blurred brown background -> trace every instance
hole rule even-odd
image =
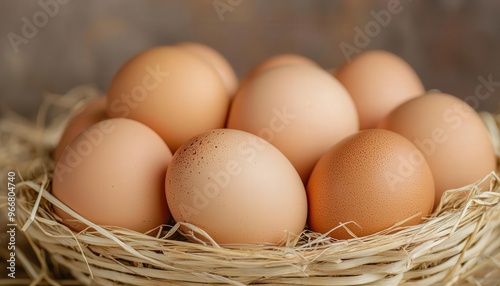
[[[298,53],[311,58],[326,68],[337,67],[347,59],[341,47],[351,46],[358,51],[373,49],[385,49],[400,55],[414,67],[428,89],[439,89],[463,98],[479,110],[500,111],[500,1],[480,0],[476,1],[454,0],[427,1],[407,0],[379,0],[375,1],[351,0],[328,1],[282,0],[269,1],[259,0],[199,0],[109,1],[48,0],[10,1],[0,0],[0,103],[28,116],[34,116],[44,91],[63,93],[80,84],[93,83],[105,91],[115,71],[131,56],[151,46],[170,44],[182,41],[198,41],[209,45],[220,51],[232,64],[240,77],[261,60],[275,54],[289,52]],[[476,89],[487,81],[491,82],[476,93]]]

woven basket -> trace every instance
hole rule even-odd
[[[0,119],[0,165],[3,170],[15,169],[23,180],[17,184],[17,215],[20,232],[24,232],[39,261],[20,260],[35,284],[42,280],[53,285],[64,285],[59,273],[67,271],[71,274],[70,284],[99,285],[329,285],[498,285],[500,278],[500,179],[494,172],[475,184],[446,192],[436,212],[420,225],[402,228],[397,232],[393,232],[398,226],[374,235],[342,241],[336,241],[321,234],[305,231],[299,237],[290,237],[284,246],[248,245],[221,246],[214,243],[194,243],[187,241],[180,235],[179,224],[160,228],[156,237],[117,228],[105,228],[88,221],[74,213],[50,193],[52,172],[54,164],[47,151],[53,146],[63,124],[54,120],[51,124],[42,120],[49,112],[45,112],[35,124],[12,118]],[[94,230],[75,234],[62,224],[53,210],[54,205],[64,209],[77,219],[90,225]],[[48,96],[48,106],[59,105],[65,101],[69,107],[92,96],[80,96],[98,92],[86,86],[71,92],[73,96]],[[491,133],[496,150],[500,150],[499,117],[486,113],[481,113]],[[491,182],[488,190],[478,188],[482,180]],[[204,232],[195,227],[187,225],[194,232]],[[58,118],[68,118],[69,110]],[[19,249],[21,259],[25,249]]]

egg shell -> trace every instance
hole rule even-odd
[[[108,96],[107,114],[111,117],[124,117],[136,120],[148,126],[161,136],[173,152],[185,141],[198,134],[211,129],[224,127],[230,100],[228,92],[221,78],[210,65],[191,53],[182,48],[169,46],[162,46],[149,49],[139,54],[127,62],[115,75],[109,87]]]
[[[244,78],[240,86],[240,89],[252,79],[259,74],[267,70],[281,66],[286,65],[294,64],[305,65],[309,65],[319,67],[319,65],[313,60],[301,55],[297,54],[289,53],[284,54],[279,54],[271,57],[267,59],[260,63],[251,70]]]
[[[340,224],[344,224],[358,237],[376,233],[392,226],[418,213],[418,216],[408,221],[403,225],[412,225],[420,223],[424,217],[432,212],[435,194],[434,189],[434,183],[431,171],[421,152],[407,139],[393,132],[379,129],[369,129],[355,134],[346,138],[331,148],[318,162],[313,171],[307,187],[309,207],[308,225],[315,232],[326,233],[335,228],[329,235],[334,238],[341,239],[347,239],[353,237]]]
[[[219,244],[279,244],[284,242],[289,235],[298,235],[304,230],[307,214],[307,200],[304,187],[297,172],[283,154],[270,144],[256,136],[243,131],[228,129],[216,129],[196,136],[185,143],[174,155],[166,176],[165,191],[168,204],[174,218],[178,222],[187,222],[203,229]]]
[[[62,153],[67,145],[79,134],[84,130],[94,124],[107,118],[106,113],[106,109],[107,99],[104,95],[90,100],[71,117],[67,124],[59,142],[54,151],[54,158],[56,162]]]
[[[394,110],[380,123],[378,127],[396,132],[410,140],[422,151],[432,170],[435,182],[436,194],[436,205],[438,204],[444,192],[449,189],[462,187],[477,181],[496,170],[496,159],[491,139],[484,123],[475,110],[462,100],[452,95],[437,92],[424,95],[405,102]],[[484,183],[483,188],[489,188],[488,183]]]
[[[52,193],[65,204],[85,218],[96,224],[121,227],[140,232],[146,232],[169,222],[170,216],[165,197],[164,182],[167,167],[173,155],[161,138],[152,130],[139,122],[128,119],[118,118],[105,120],[91,126],[75,138],[67,147],[57,162],[52,183]],[[55,213],[62,218],[62,222],[74,230],[82,231],[87,225],[75,221],[71,216],[56,206]]]
[[[292,163],[297,170],[305,183],[320,156],[336,143],[342,139],[358,131],[358,120],[354,104],[344,87],[326,71],[312,65],[285,65],[262,72],[237,93],[230,109],[227,125],[228,128],[243,130],[259,136],[271,143],[281,151]]]
[[[312,65],[310,66],[320,67],[317,63],[311,59],[304,56],[297,54],[287,53],[285,54],[279,54],[271,57],[267,59],[259,64],[252,70],[251,74],[256,75],[266,70],[280,66],[284,65],[295,64]]]
[[[425,93],[425,89],[420,79],[417,74],[410,65],[397,55],[386,51],[376,50],[372,50],[361,53],[335,71],[335,76],[345,87],[353,98],[358,113],[361,130],[375,128],[380,121],[391,111],[399,105],[412,98],[416,97]]]
[[[230,96],[233,96],[238,86],[238,79],[236,73],[231,65],[223,55],[214,49],[206,45],[200,43],[192,42],[185,42],[178,44],[178,46],[185,49],[199,57],[207,63],[211,65],[219,75],[226,87]]]

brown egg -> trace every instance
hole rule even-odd
[[[94,99],[90,100],[80,109],[73,115],[66,126],[63,134],[54,152],[54,158],[56,162],[67,145],[79,134],[84,130],[94,124],[107,118],[106,113],[106,96],[102,96]]]
[[[219,75],[224,83],[228,91],[230,96],[233,96],[238,86],[238,79],[234,70],[228,61],[224,57],[224,56],[214,49],[206,45],[200,43],[190,42],[186,42],[177,45],[191,52],[205,61],[213,67]]]
[[[269,58],[261,63],[253,69],[251,73],[254,75],[258,74],[268,69],[277,67],[282,65],[295,64],[300,64],[311,65],[316,67],[320,67],[317,63],[310,59],[304,56],[296,54],[280,54]]]
[[[359,132],[342,140],[321,157],[313,171],[307,187],[309,210],[308,225],[315,232],[326,233],[335,228],[329,235],[334,238],[341,239],[347,239],[352,236],[343,228],[338,226],[345,224],[358,237],[376,233],[394,225],[414,215],[419,214],[414,218],[408,221],[403,225],[412,225],[420,223],[424,217],[432,212],[434,201],[434,183],[430,169],[421,152],[407,139],[393,132],[379,129],[371,129]]]
[[[239,90],[233,101],[230,111],[227,124],[228,128],[243,130],[259,136],[277,147],[293,164],[305,183],[309,175],[320,156],[336,143],[342,139],[358,131],[358,122],[355,107],[349,95],[343,86],[327,72],[315,65],[301,65],[285,65],[264,71],[248,82],[246,86]]]
[[[414,143],[423,153],[433,173],[436,191],[436,205],[440,202],[442,194],[445,190],[462,187],[481,179],[496,169],[496,159],[492,143],[485,125],[477,113],[466,103],[460,99],[451,95],[440,93],[430,93],[405,102],[388,115],[379,125],[379,127],[399,133]]]
[[[52,185],[52,193],[65,204],[85,218],[98,225],[117,226],[140,232],[146,232],[169,222],[170,214],[165,200],[164,181],[167,167],[172,157],[171,153],[164,141],[152,130],[143,124],[129,119],[117,118],[101,121],[93,125],[78,135],[68,146],[58,160],[55,168]],[[60,208],[55,207],[55,213],[62,218],[62,222],[74,230],[80,231],[87,226],[77,222],[68,214]]]
[[[361,129],[375,128],[380,121],[391,111],[403,102],[420,95],[424,94],[425,90],[421,80],[411,66],[402,59],[396,55],[385,51],[373,50],[361,53],[350,61],[341,66],[335,73],[335,77],[342,83],[351,95],[353,99],[357,109]]]
[[[206,231],[219,244],[248,243],[279,244],[284,242],[288,235],[299,235],[304,229],[307,213],[307,200],[304,187],[297,172],[283,154],[270,144],[254,135],[243,131],[228,129],[216,129],[196,136],[185,143],[175,154],[167,172],[165,192],[169,207],[175,220],[179,222],[187,222],[195,225]]]
[[[267,59],[253,68],[249,73],[245,76],[240,85],[240,89],[250,80],[259,74],[269,69],[277,67],[284,65],[294,64],[305,65],[309,65],[319,67],[317,63],[310,59],[301,55],[288,53],[286,54],[282,54],[276,55]]]
[[[107,114],[111,117],[124,117],[136,120],[143,123],[151,128],[162,137],[172,151],[176,150],[183,142],[198,134],[211,129],[224,127],[230,99],[227,90],[222,80],[212,67],[196,56],[182,48],[165,46],[152,48],[141,53],[130,60],[116,73],[109,87],[108,96]]]

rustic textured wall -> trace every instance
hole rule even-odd
[[[490,95],[473,103],[481,110],[499,111],[500,88],[500,2],[484,0],[473,1],[457,0],[424,1],[398,0],[365,1],[361,0],[323,1],[208,0],[204,1],[164,0],[147,1],[49,0],[12,1],[0,0],[0,102],[26,115],[34,115],[43,91],[65,92],[78,84],[93,83],[105,91],[113,74],[125,60],[142,50],[154,45],[170,44],[181,41],[199,41],[214,47],[226,56],[241,76],[259,61],[274,54],[286,52],[300,53],[317,61],[326,68],[336,67],[346,60],[341,48],[349,45],[364,50],[379,48],[395,52],[412,64],[422,78],[427,88],[437,88],[463,98],[475,98],[475,89],[481,82],[480,77],[495,82],[489,86]],[[356,30],[372,29],[366,41],[356,41]],[[392,16],[382,24],[374,24],[376,15]],[[398,4],[392,12],[380,12]],[[31,23],[37,30],[26,29]]]

